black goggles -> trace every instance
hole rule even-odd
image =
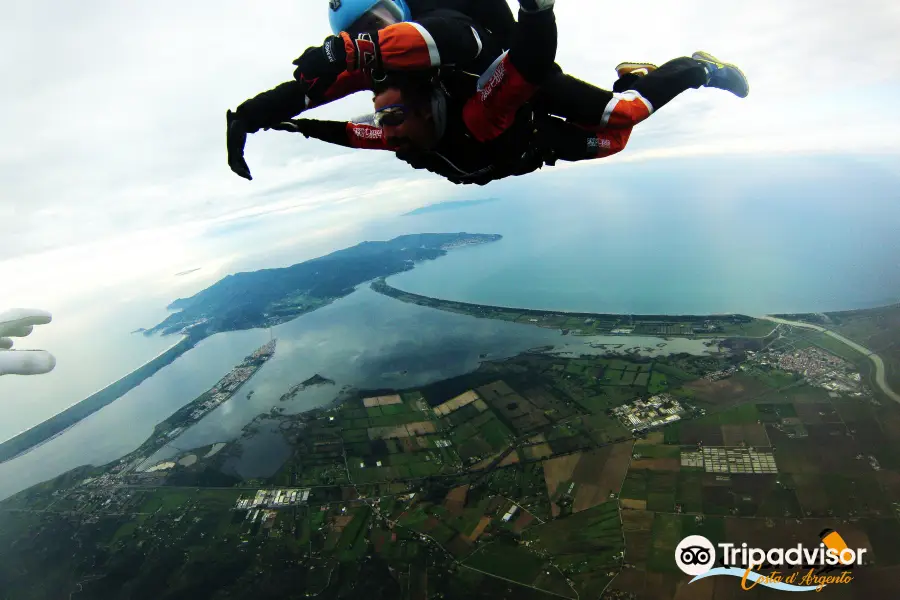
[[[384,107],[375,112],[374,119],[374,125],[378,127],[390,126],[392,127],[401,125],[405,122],[407,115],[407,107],[402,104],[395,104]]]

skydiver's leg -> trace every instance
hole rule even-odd
[[[706,85],[708,78],[708,74],[702,63],[690,57],[681,57],[669,61],[650,73],[637,79],[623,94],[634,91],[651,104],[651,111],[658,110],[678,95],[689,89],[696,89]]]
[[[597,87],[566,74],[558,73],[549,79],[536,97],[536,107],[584,126],[599,130],[603,128],[630,128],[642,121],[684,91],[703,86],[708,78],[706,70],[701,63],[691,58],[683,57],[668,62],[646,75],[641,76],[627,75],[616,82],[612,92]]]
[[[598,123],[602,115],[602,110],[613,98],[613,92],[595,86],[573,76],[564,73],[557,67],[557,71],[550,77],[535,95],[533,102],[536,112],[554,115],[573,121],[583,123]]]
[[[621,93],[629,89],[639,80],[642,75],[638,75],[630,73],[621,77],[614,83],[612,92]]]

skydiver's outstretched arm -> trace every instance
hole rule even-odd
[[[244,123],[247,133],[253,133],[265,128],[270,128],[277,124],[295,117],[308,109],[323,105],[360,91],[371,90],[372,82],[368,74],[361,71],[353,72],[344,72],[334,75],[326,75],[319,77],[310,76],[309,80],[301,78],[283,83],[240,104],[233,115]]]
[[[561,72],[551,76],[534,96],[535,110],[563,117],[580,125],[597,129],[614,128],[630,128],[647,118],[687,89],[698,88],[706,83],[707,75],[703,65],[693,58],[683,57],[669,61],[648,75],[633,78],[628,86],[618,92],[607,91]]]
[[[274,125],[271,129],[300,133],[309,138],[313,138],[344,147],[360,149],[395,150],[392,146],[388,145],[382,129],[371,125],[349,122],[317,120],[309,119],[293,119]]]

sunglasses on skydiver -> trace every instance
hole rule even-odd
[[[404,123],[407,116],[408,108],[402,104],[393,104],[382,108],[375,112],[374,119],[374,125],[378,127],[389,126],[393,127],[398,126]]]

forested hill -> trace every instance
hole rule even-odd
[[[193,337],[211,335],[216,332],[270,326],[295,318],[352,292],[357,285],[366,281],[412,269],[416,262],[438,258],[454,247],[498,241],[502,236],[494,234],[444,233],[426,233],[401,236],[389,241],[367,242],[289,267],[232,274],[190,298],[179,299],[170,304],[169,309],[178,311],[145,333],[177,333],[190,328]]]

